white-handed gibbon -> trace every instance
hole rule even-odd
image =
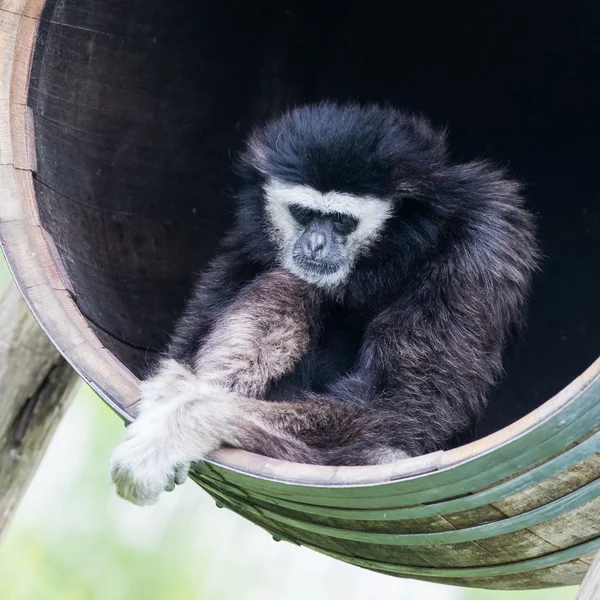
[[[444,133],[434,129],[425,119],[388,108],[324,103],[292,109],[253,133],[236,165],[242,182],[237,193],[236,223],[214,261],[200,278],[173,335],[168,351],[151,377],[142,383],[138,416],[113,456],[111,471],[119,495],[135,503],[148,504],[186,478],[191,461],[200,460],[222,445],[241,448],[271,457],[316,464],[357,465],[381,463],[437,450],[481,414],[488,392],[501,373],[503,352],[510,337],[519,329],[537,255],[533,219],[524,207],[519,185],[487,161],[458,164],[449,159]]]

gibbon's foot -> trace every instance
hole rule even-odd
[[[204,384],[187,368],[170,360],[168,365],[164,364],[158,374],[140,385],[141,397],[137,418],[127,429],[125,441],[116,448],[111,459],[111,476],[119,496],[137,505],[150,505],[156,502],[162,491],[169,491],[186,480],[191,462],[203,459],[219,447],[227,436],[234,414],[235,397],[218,386]]]

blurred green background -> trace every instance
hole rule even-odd
[[[573,600],[577,588],[523,592],[495,592],[461,589],[387,577],[359,569],[289,544],[273,542],[269,535],[230,512],[217,509],[211,499],[191,482],[162,497],[156,506],[141,509],[118,499],[109,482],[107,471],[111,449],[122,439],[123,425],[89,388],[83,385],[59,428],[0,548],[0,600],[291,600],[309,598],[313,600],[358,600],[377,595],[378,600],[418,599],[423,600]],[[0,290],[9,282],[9,273],[0,255]]]

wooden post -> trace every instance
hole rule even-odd
[[[15,286],[11,285],[0,299],[0,540],[16,509],[73,394],[79,380],[74,371],[46,336],[24,302]]]
[[[577,596],[575,600],[596,600],[600,599],[600,551],[589,569],[583,581]]]

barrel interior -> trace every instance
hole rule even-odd
[[[232,219],[230,160],[252,124],[291,104],[324,99],[386,102],[425,113],[438,125],[448,125],[451,146],[459,158],[485,156],[505,164],[526,184],[530,205],[537,214],[545,259],[542,272],[536,277],[525,340],[508,362],[506,378],[496,390],[488,414],[470,436],[481,436],[503,427],[550,398],[597,358],[600,338],[600,209],[597,159],[600,119],[598,108],[599,7],[575,0],[565,11],[552,11],[535,2],[418,2],[283,0],[246,1],[52,0],[44,8],[32,68],[29,103],[33,111],[38,165],[34,182],[41,221],[53,239],[64,265],[77,305],[106,347],[136,374],[142,374],[163,346],[188,292],[192,274],[208,262]]]

